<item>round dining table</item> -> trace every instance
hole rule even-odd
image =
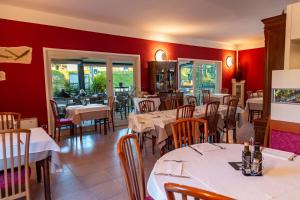
[[[147,190],[149,195],[156,200],[162,200],[166,199],[164,187],[164,183],[171,182],[190,186],[207,190],[227,196],[236,199],[300,199],[300,159],[294,154],[287,152],[266,148],[262,149],[263,159],[263,176],[244,176],[238,163],[242,160],[243,145],[239,144],[226,144],[220,143],[216,144],[204,143],[194,145],[192,147],[185,147],[173,150],[160,158],[156,163],[151,173],[147,183]],[[158,167],[171,162],[177,163],[182,163],[182,176],[173,176],[170,174],[160,174],[156,172]],[[237,164],[232,165],[233,162]]]

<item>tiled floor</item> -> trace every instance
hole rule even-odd
[[[90,133],[85,133],[82,142],[78,139],[68,137],[62,140],[61,145],[61,160],[63,164],[63,172],[50,175],[51,176],[53,199],[58,200],[66,199],[67,200],[74,200],[81,199],[92,200],[96,199],[101,200],[119,200],[127,199],[126,187],[122,177],[122,174],[116,150],[116,145],[117,141],[122,135],[126,134],[126,127],[117,127],[115,133],[111,132],[107,135],[92,132]],[[143,153],[143,157],[145,172],[146,182],[155,162],[159,156],[159,152],[156,148],[156,153],[153,157],[151,150],[151,142],[147,142],[148,146]],[[43,184],[39,184],[36,182],[35,173],[32,173],[31,182],[31,187],[32,199],[44,199]],[[250,138],[253,134],[253,126],[247,122],[241,129],[238,129],[238,142],[241,142]]]

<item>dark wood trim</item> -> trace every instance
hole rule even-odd
[[[277,130],[291,133],[300,134],[300,123],[290,122],[281,121],[277,120],[271,120],[270,123],[270,130]]]

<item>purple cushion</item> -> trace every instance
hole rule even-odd
[[[147,197],[146,196],[144,200],[154,200],[152,197],[148,196]]]
[[[292,152],[298,155],[300,155],[300,134],[283,131],[275,130],[273,129],[271,132],[271,145],[270,143],[271,148],[277,149],[285,151]]]
[[[67,118],[61,118],[59,121],[60,124],[72,124],[72,120]]]
[[[0,179],[1,189],[5,189],[5,184],[4,171],[0,171]],[[25,168],[23,165],[21,168],[21,184],[24,185],[25,183]],[[17,186],[18,184],[18,171],[16,167],[14,170],[14,185]],[[8,187],[11,188],[12,184],[11,174],[11,170],[9,170],[11,169],[7,170],[8,176]],[[28,170],[29,176],[29,178],[31,174],[31,170],[29,166]]]

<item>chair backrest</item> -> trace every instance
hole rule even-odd
[[[195,96],[187,96],[187,100],[188,104],[196,106],[198,105],[197,97]]]
[[[205,119],[207,120],[208,126],[208,130],[210,135],[212,135],[217,134],[218,124],[218,119],[219,115],[218,114],[218,110],[220,102],[218,101],[214,101],[206,104]]]
[[[227,88],[221,88],[221,93],[224,94],[229,94],[229,89]]]
[[[185,106],[181,106],[177,107],[176,118],[176,119],[185,118],[192,118],[194,113],[195,107],[194,105],[183,105]]]
[[[212,192],[198,188],[182,185],[175,183],[165,183],[164,186],[166,193],[167,199],[170,200],[175,200],[175,193],[180,194],[181,194],[182,200],[192,199],[197,200],[201,199],[204,200],[233,200],[232,198],[228,197]]]
[[[3,169],[3,174],[4,178],[1,180],[1,184],[0,199],[17,199],[21,197],[28,197],[25,199],[30,199],[29,180],[29,149],[30,135],[31,131],[26,129],[11,129],[9,130],[4,130],[0,131],[1,139],[0,143],[1,143],[3,162],[3,166],[0,167]],[[25,177],[25,189],[24,186],[24,175]],[[24,168],[25,170],[25,175],[24,172]]]
[[[164,101],[165,109],[168,110],[177,109],[175,108],[179,107],[179,103],[178,99],[172,98],[166,98]]]
[[[264,147],[269,147],[270,145],[270,122],[271,120],[270,115],[267,120],[267,123],[264,136],[264,145],[263,143]]]
[[[246,91],[247,95],[247,99],[253,98],[253,92],[251,91]]]
[[[60,117],[58,107],[56,101],[52,100],[50,100],[50,103],[52,111],[55,121],[59,120]]]
[[[227,127],[232,126],[236,127],[236,116],[237,108],[239,100],[235,98],[234,98],[230,100],[229,100],[227,109],[226,113],[225,124]]]
[[[202,94],[202,100],[203,104],[205,104],[209,102],[210,100],[210,90],[201,90]]]
[[[108,99],[108,104],[107,105],[109,106],[110,110],[110,117],[113,118],[114,114],[114,107],[115,97],[111,96],[109,96]]]
[[[180,119],[175,122],[171,124],[173,137],[175,148],[180,148],[184,146],[195,144],[195,143],[206,142],[208,141],[208,131],[207,122],[205,119],[187,118],[185,119]],[[204,134],[203,132],[202,134],[200,129],[201,125],[204,125]]]
[[[141,101],[138,103],[140,112],[142,113],[146,113],[155,111],[155,105],[154,101],[150,100],[145,100]]]
[[[229,101],[232,99],[238,99],[238,97],[233,95],[227,95],[223,96],[223,103],[224,105],[228,105]]]
[[[117,144],[117,151],[122,167],[124,175],[128,193],[129,197],[130,200],[144,200],[146,193],[145,186],[144,169],[143,165],[141,152],[137,136],[134,134],[128,134],[130,135],[125,135],[119,139],[118,143]]]
[[[263,97],[263,90],[257,90],[257,96],[259,97]]]
[[[0,130],[11,129],[20,128],[21,113],[9,112],[0,112]]]

